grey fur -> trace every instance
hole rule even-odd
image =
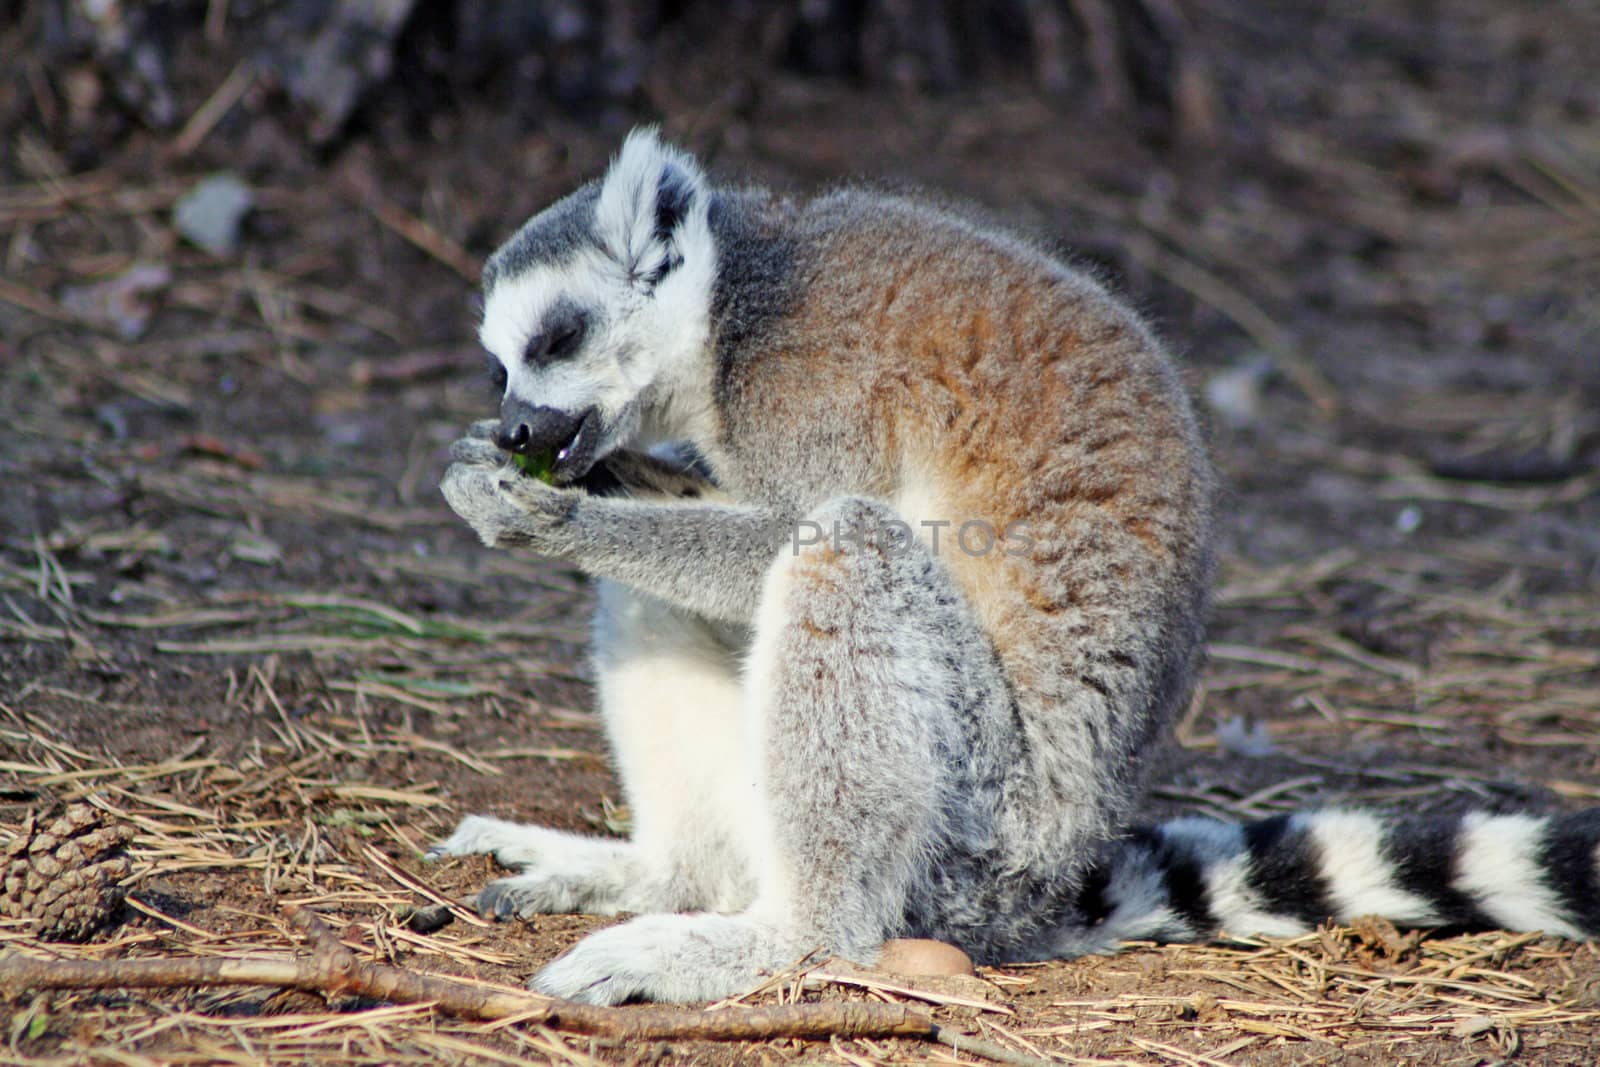
[[[486,292],[492,289],[500,278],[525,273],[537,264],[561,261],[587,242],[592,231],[595,205],[600,193],[600,182],[590,182],[532,218],[488,259],[482,271],[481,284]]]
[[[630,842],[599,841],[471,817],[435,854],[492,853],[523,872],[485,889],[479,907],[502,917],[548,910],[657,911],[592,936],[534,977],[535,989],[597,1002],[720,997],[818,947],[870,963],[889,936],[941,937],[986,963],[1103,951],[1122,938],[1209,936],[1230,923],[1298,923],[1262,909],[1286,887],[1262,886],[1263,871],[1284,874],[1304,912],[1323,900],[1411,902],[1383,865],[1381,834],[1350,816],[1241,828],[1190,820],[1139,833],[1125,830],[1158,738],[1189,697],[1211,570],[1211,472],[1175,369],[1149,331],[1105,290],[1024,241],[944,207],[848,188],[804,203],[709,185],[691,160],[641,133],[630,137],[607,177],[530,222],[492,260],[483,334],[519,401],[593,407],[608,419],[596,468],[563,489],[518,475],[475,426],[441,484],[447,500],[489,546],[533,549],[602,579],[595,648],[600,705],[636,824]],[[1025,521],[1029,545],[1019,559],[981,563],[886,531],[956,505],[988,519]],[[584,300],[605,327],[566,370],[526,366],[521,355],[543,308]],[[1494,880],[1477,868],[1516,827],[1463,829],[1464,884],[1481,896]],[[1321,874],[1326,843],[1347,840],[1370,861],[1341,880]],[[794,534],[800,520],[850,534],[802,547]],[[1582,892],[1581,857],[1566,866],[1566,896]],[[1562,838],[1563,855],[1582,853],[1576,830]],[[693,459],[658,450],[684,441]],[[641,280],[641,262],[671,264]]]

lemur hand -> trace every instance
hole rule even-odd
[[[521,473],[510,463],[508,454],[493,444],[492,436],[498,422],[486,421],[475,423],[464,437],[451,446],[452,463],[441,482],[441,490],[452,509],[473,528],[485,545],[493,547],[528,547],[544,554],[559,555],[565,540],[559,531],[569,522],[583,493],[577,490],[557,488]]]

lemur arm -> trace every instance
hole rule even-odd
[[[540,550],[571,562],[593,576],[614,580],[706,617],[742,624],[751,623],[767,569],[787,542],[786,526],[777,515],[760,508],[724,503],[659,502],[590,496],[578,498],[568,521],[545,534]]]
[[[440,486],[451,507],[473,527],[485,544],[497,547],[523,547],[572,563],[591,575],[617,581],[704,616],[744,624],[752,619],[766,570],[787,541],[790,527],[779,514],[760,507],[686,499],[632,499],[625,496],[595,496],[581,489],[555,488],[523,475],[503,462],[503,454],[480,440],[465,439],[452,450],[456,459]]]

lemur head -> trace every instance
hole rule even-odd
[[[691,157],[660,142],[653,128],[630,133],[606,174],[533,217],[487,261],[483,274],[485,305],[479,338],[489,354],[495,382],[503,388],[499,445],[515,452],[556,451],[555,479],[563,484],[582,476],[599,458],[634,439],[644,420],[664,405],[706,344],[715,254],[707,218],[709,191],[703,173]]]

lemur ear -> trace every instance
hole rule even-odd
[[[684,228],[704,224],[707,180],[693,157],[661,142],[654,127],[644,127],[630,133],[603,180],[596,208],[596,231],[604,248],[642,288],[651,289],[683,262]]]

